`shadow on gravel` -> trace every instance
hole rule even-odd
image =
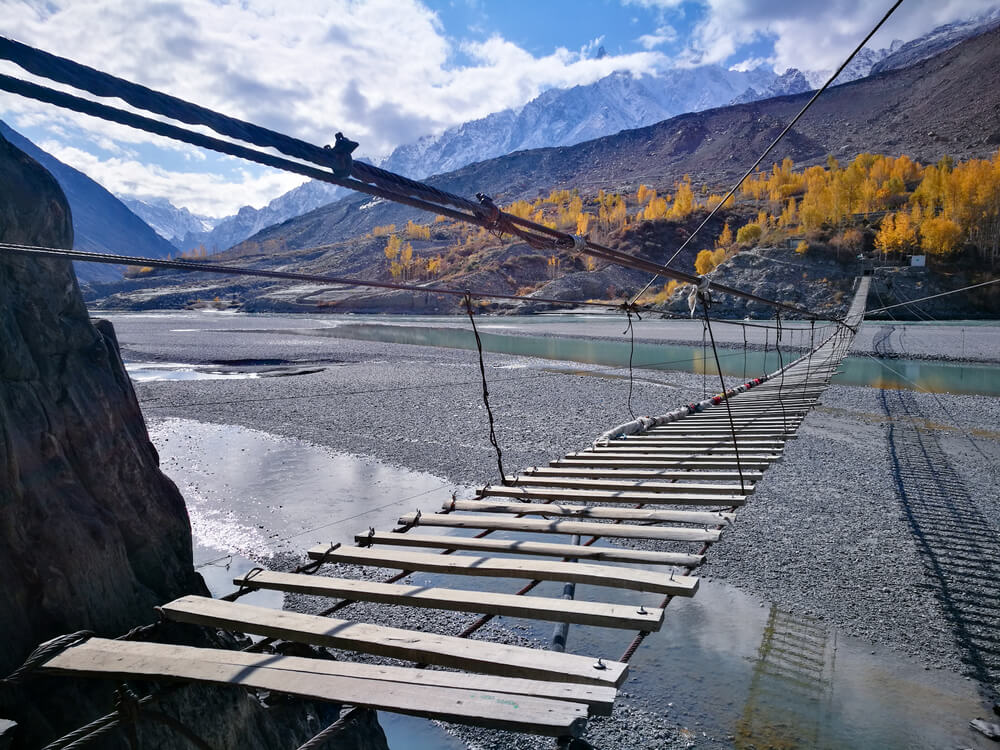
[[[916,423],[927,418],[910,392],[884,389],[880,392],[882,408],[891,421],[888,441],[893,474],[904,516],[913,535],[926,577],[926,586],[941,604],[964,663],[964,674],[975,679],[990,696],[995,697],[1000,689],[1000,600],[998,593],[1000,578],[1000,539],[995,528],[973,500],[968,487],[952,466],[934,431],[921,428]],[[889,334],[877,343],[887,349]]]

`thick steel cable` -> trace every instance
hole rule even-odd
[[[815,93],[751,166],[733,186],[719,203],[674,253],[665,265],[669,266],[716,214],[735,193],[743,183],[763,161],[826,89],[827,89],[901,4],[903,0],[896,1],[822,86]],[[636,300],[655,282],[659,275],[651,279],[635,298]]]
[[[10,243],[0,243],[0,250],[28,255],[63,258],[69,260],[119,265],[159,267],[188,272],[197,272],[303,281],[340,286],[356,286],[392,290],[439,294],[464,298],[471,291],[442,287],[422,286],[298,272],[268,270],[202,262],[190,260],[171,260],[25,245]],[[585,300],[564,300],[497,293],[476,290],[470,293],[477,297],[524,302],[537,302],[575,306],[592,306],[607,309],[620,309],[620,303]]]

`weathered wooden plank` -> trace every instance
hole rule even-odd
[[[577,583],[688,596],[693,596],[698,586],[698,578],[689,576],[670,575],[631,568],[583,563],[558,562],[486,557],[475,555],[441,555],[421,553],[376,550],[372,548],[340,547],[331,551],[321,545],[309,550],[308,554],[313,559],[406,570],[415,570],[450,574],[544,580]]]
[[[736,454],[733,445],[723,446],[676,447],[652,445],[637,442],[623,441],[606,445],[598,445],[588,448],[583,452],[606,453],[624,452],[629,453],[652,453],[669,457],[710,456]],[[740,457],[742,458],[744,451],[748,456],[774,455],[781,454],[782,446],[764,451],[755,451],[751,449],[740,449]]]
[[[235,584],[250,587],[404,606],[440,609],[604,627],[658,631],[662,625],[663,610],[625,605],[546,597],[520,596],[511,594],[353,580],[321,576],[263,571],[249,578],[243,577],[234,579]]]
[[[133,642],[92,638],[84,644],[87,648],[107,652],[119,652],[123,650],[144,654],[147,646],[153,647],[156,655],[183,658],[195,657],[202,662],[228,664],[251,669],[262,667],[287,672],[351,677],[395,683],[530,696],[586,704],[592,715],[605,715],[611,712],[617,693],[617,689],[611,686],[506,677],[485,674],[327,659],[322,659],[241,651]]]
[[[586,657],[448,636],[435,635],[416,631],[271,609],[195,596],[185,596],[159,608],[168,619],[328,647],[374,654],[386,657],[513,677],[617,686],[626,677],[627,665],[619,662],[603,662],[605,669],[594,668],[598,659]]]
[[[730,459],[716,459],[710,458],[677,460],[663,457],[648,457],[642,458],[619,454],[579,453],[581,454],[571,454],[561,459],[551,461],[549,466],[556,467],[590,466],[595,467],[628,469],[669,467],[676,468],[707,468],[734,469],[739,465],[745,469],[766,469],[773,461],[761,461],[742,459],[738,464],[734,457]]]
[[[675,438],[663,436],[639,434],[621,438],[608,440],[607,445],[632,444],[654,445],[668,447],[674,446],[691,448],[696,447],[730,447],[735,444],[741,449],[780,448],[786,443],[785,437],[765,438],[742,438],[738,436],[735,441],[730,437],[688,438]]]
[[[418,518],[414,512],[400,517],[399,523],[454,528],[503,530],[530,533],[547,533],[615,538],[629,538],[692,542],[716,542],[720,536],[720,531],[688,528],[581,522],[560,520],[517,518],[507,518],[494,514],[423,514]]]
[[[561,478],[572,477],[587,477],[612,479],[667,480],[675,480],[686,484],[678,484],[683,487],[692,486],[685,483],[691,481],[698,482],[704,480],[724,480],[739,481],[740,473],[734,469],[726,470],[696,469],[684,470],[662,469],[638,469],[634,470],[620,469],[605,470],[585,468],[575,468],[532,467],[523,471],[523,475]],[[757,481],[763,478],[763,472],[756,470],[743,470],[744,481]],[[735,492],[738,486],[726,485],[718,485],[726,491]],[[692,485],[698,487],[710,487],[713,485]]]
[[[338,703],[345,703],[410,715],[453,721],[458,723],[554,736],[582,733],[588,707],[582,703],[466,688],[459,688],[366,678],[349,675],[277,668],[267,664],[292,657],[258,656],[260,661],[251,665],[203,658],[209,649],[114,641],[115,647],[96,647],[87,643],[68,649],[47,662],[44,670],[57,673],[191,681],[256,688]]]
[[[701,555],[682,553],[624,549],[613,547],[580,546],[571,544],[479,538],[445,535],[429,535],[413,533],[377,532],[366,534],[358,534],[355,538],[360,545],[379,544],[424,548],[449,549],[548,557],[571,558],[589,561],[681,566],[692,567],[700,565],[705,557]]]
[[[743,488],[739,485],[715,484],[703,484],[672,482],[640,481],[625,479],[616,480],[595,478],[585,478],[569,476],[537,476],[532,473],[508,478],[508,482],[514,486],[562,487],[566,488],[654,492],[670,494],[705,494],[709,495],[750,494],[754,491],[754,483],[746,480]]]
[[[551,503],[509,502],[497,502],[485,500],[457,500],[443,503],[444,509],[482,513],[500,513],[522,515],[535,515],[581,519],[592,518],[608,520],[626,520],[650,522],[674,522],[704,525],[729,524],[735,520],[735,513],[678,510],[646,509],[575,505],[567,505]]]
[[[721,505],[732,506],[741,505],[746,502],[746,496],[737,494],[718,494],[638,492],[573,489],[563,490],[528,487],[515,487],[503,485],[493,485],[482,488],[480,492],[483,496],[510,497],[525,500],[542,499],[565,500],[579,502],[592,502],[622,504],[666,504]],[[603,458],[604,454],[587,453],[585,455]]]

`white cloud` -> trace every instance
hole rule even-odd
[[[773,41],[773,65],[779,73],[790,67],[808,70],[823,70],[836,68],[887,10],[890,3],[873,4],[865,0],[827,0],[822,3],[804,3],[799,0],[700,0],[705,13],[692,32],[692,42],[679,61],[688,65],[725,62],[744,45],[769,39]],[[887,46],[894,38],[913,39],[939,25],[985,12],[996,7],[996,0],[955,0],[945,3],[935,0],[907,0],[890,18],[869,44],[876,48]]]
[[[239,171],[237,179],[204,172],[181,172],[142,162],[128,156],[100,157],[80,148],[64,145],[57,141],[42,141],[38,146],[61,161],[83,172],[113,193],[151,197],[168,196],[177,205],[186,207],[198,214],[210,216],[223,216],[231,214],[245,204],[259,208],[275,197],[303,183],[306,178],[279,171],[267,171],[259,174],[246,170]]]
[[[295,4],[274,0],[219,1],[173,0],[122,2],[118,0],[57,0],[32,6],[17,0],[0,0],[0,17],[4,18],[4,35],[213,109],[321,144],[331,143],[337,130],[362,143],[358,153],[377,158],[406,141],[512,106],[519,106],[548,87],[586,84],[619,69],[646,73],[667,61],[659,52],[640,52],[591,60],[581,51],[558,50],[538,58],[499,36],[478,42],[456,42],[447,36],[436,14],[416,0],[299,0]],[[8,103],[16,97],[4,97],[0,105],[19,126],[76,126],[121,143],[173,148],[194,161],[197,149],[41,105]],[[106,177],[132,160],[106,159],[102,172]],[[456,65],[459,49],[470,57],[472,64]],[[206,194],[192,211],[218,199]],[[162,194],[174,200],[177,191],[168,189]]]
[[[668,25],[662,25],[657,28],[653,34],[645,34],[640,36],[637,40],[640,45],[645,49],[650,50],[663,44],[676,41],[677,37],[677,31]]]

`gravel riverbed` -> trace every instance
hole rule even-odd
[[[700,574],[726,582],[854,636],[919,659],[927,668],[959,671],[994,692],[1000,682],[1000,609],[995,592],[1000,575],[1000,399],[839,386],[831,387],[786,448],[784,460],[770,468],[735,525],[712,550]],[[287,377],[140,383],[135,387],[148,421],[174,417],[249,427],[435,474],[460,485],[479,485],[497,480],[496,457],[490,447],[476,356],[468,351],[295,335],[272,320],[220,330],[162,328],[154,336],[140,316],[114,317],[125,360],[243,364],[244,370],[283,367],[308,373]],[[628,419],[628,371],[502,355],[486,354],[489,391],[506,472],[537,465],[584,446],[605,429]],[[593,722],[587,737],[599,748],[727,747],[726,738],[692,737],[653,704],[625,698],[612,717]],[[657,414],[718,389],[718,380],[681,372],[637,371],[631,405],[635,414]],[[428,610],[379,609],[380,622],[453,633],[473,618]],[[455,730],[471,747],[539,747],[537,740],[463,730]],[[959,342],[945,332],[933,337],[939,356],[960,358]],[[492,623],[480,636],[517,643],[526,636]],[[971,561],[962,562],[964,539],[978,539]],[[320,605],[298,596],[291,604],[308,611]],[[368,605],[355,605],[351,617],[362,616]]]

